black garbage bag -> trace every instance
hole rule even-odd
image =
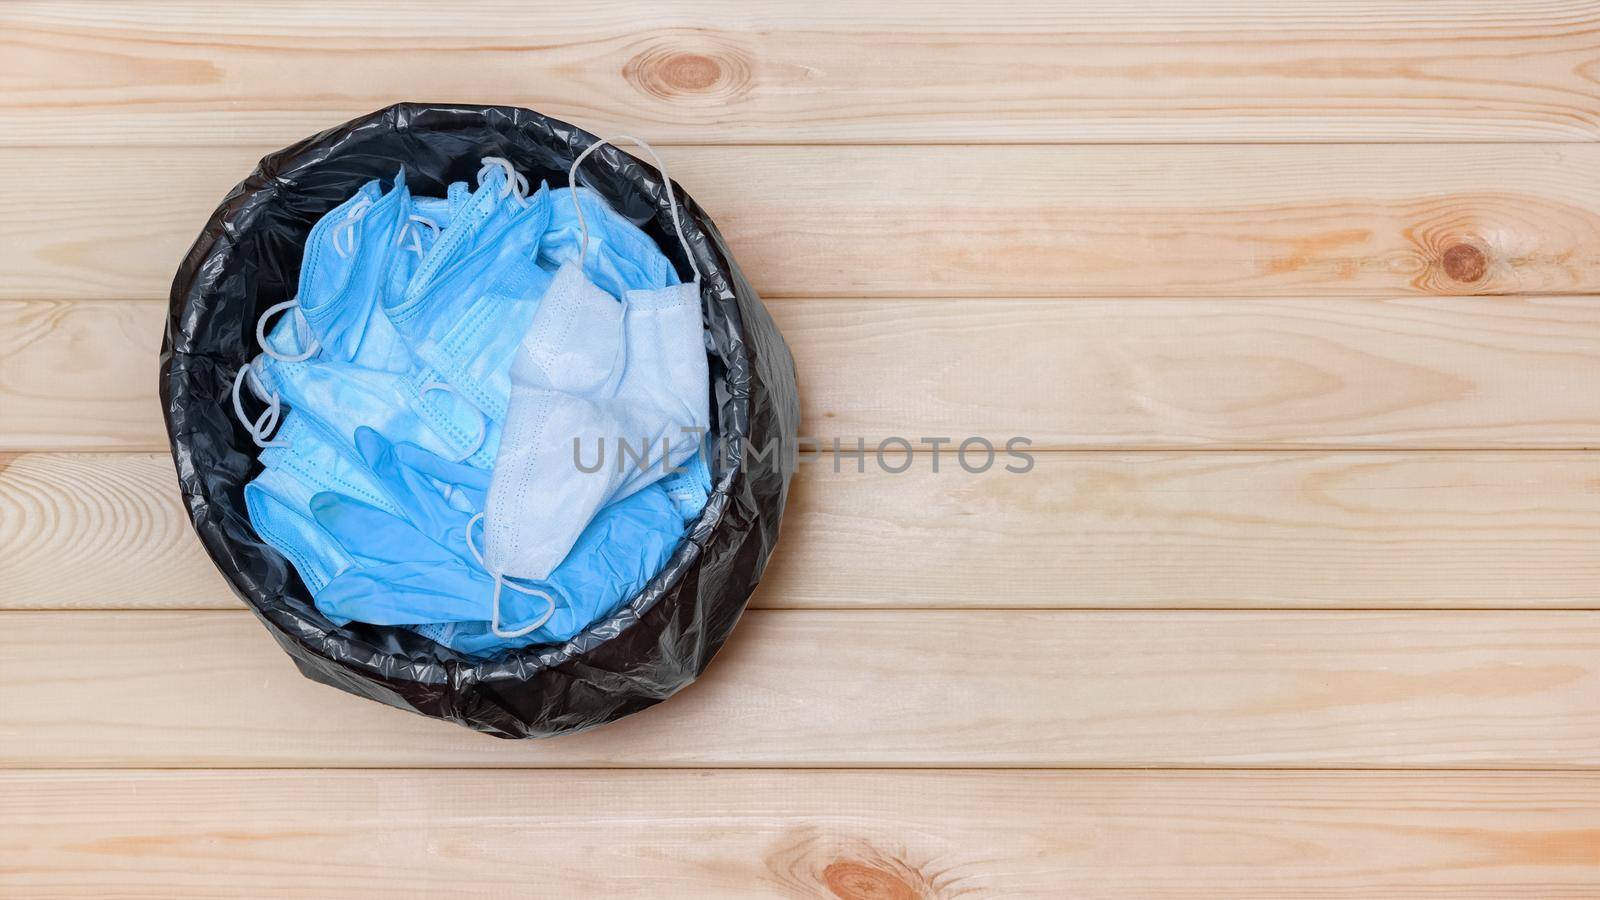
[[[251,175],[229,193],[204,227],[175,276],[161,355],[160,392],[177,472],[191,520],[214,563],[307,677],[374,700],[506,738],[549,736],[597,726],[658,703],[696,679],[728,636],[760,578],[777,539],[800,412],[790,351],[708,216],[679,188],[684,231],[702,274],[704,313],[710,336],[713,495],[664,570],[622,607],[565,644],[533,646],[481,661],[458,654],[406,628],[353,623],[337,627],[319,613],[291,564],[256,536],[247,517],[242,489],[259,471],[254,443],[230,412],[234,374],[255,355],[254,322],[269,305],[296,296],[303,244],[314,222],[372,178],[390,179],[402,164],[413,193],[440,196],[451,181],[472,179],[483,156],[503,156],[532,181],[564,185],[570,163],[596,137],[566,123],[521,108],[401,103],[342,125],[265,157]],[[657,170],[608,145],[584,162],[583,179],[655,240],[684,277],[690,275]]]

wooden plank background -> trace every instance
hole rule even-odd
[[[1001,12],[962,0],[867,4],[846,0],[594,4],[554,10],[513,1],[452,5],[366,0],[218,4],[199,0],[22,0],[0,11],[8,52],[0,56],[7,96],[0,103],[0,140],[15,145],[183,144],[196,135],[207,143],[275,147],[406,96],[526,105],[606,131],[642,129],[663,143],[1198,142],[1589,141],[1600,135],[1600,109],[1592,67],[1600,50],[1594,7],[1581,0],[1438,0],[1422,6],[1410,0],[1137,0],[1116,5],[1018,0]]]
[[[1054,895],[1069,881],[1073,897],[1271,898],[1312,893],[1318,896],[1592,897],[1593,807],[1600,802],[1600,783],[1592,773],[1336,773],[1188,772],[716,771],[411,772],[403,785],[376,773],[252,771],[172,772],[145,770],[0,774],[0,844],[16,883],[33,896],[105,895],[163,898],[174,892],[212,893],[220,883],[237,893],[313,898],[501,890],[514,868],[578,896],[631,895],[893,897],[902,885],[926,895]]]
[[[8,711],[0,765],[18,767],[143,767],[638,766],[1245,767],[1427,767],[1566,769],[1600,767],[1600,611],[1420,613],[900,610],[751,611],[705,680],[618,726],[529,745],[493,740],[448,724],[395,712],[304,680],[246,612],[9,612],[1,614],[0,707]],[[93,665],[62,666],[61,634]]]
[[[685,0],[553,7],[518,2],[22,0],[0,10],[0,420],[0,893],[21,896],[370,896],[529,893],[563,896],[1600,897],[1600,3],[1593,0],[1137,0],[1125,4]],[[264,152],[400,99],[512,103],[657,142],[678,180],[711,212],[796,353],[805,433],[818,438],[1028,437],[1033,470],[972,474],[922,451],[905,474],[802,466],[774,564],[734,637],[701,681],[667,703],[604,729],[544,743],[502,743],[306,682],[234,598],[201,552],[179,503],[155,391],[156,353],[172,271],[210,210]]]
[[[714,217],[753,284],[766,297],[1307,297],[1589,293],[1600,287],[1600,183],[1579,174],[1600,169],[1600,145],[1407,145],[873,146],[683,147],[667,157],[671,172]],[[0,300],[164,298],[174,266],[220,199],[270,147],[220,148],[184,143],[170,147],[0,148],[0,191],[21,203],[42,184],[60,185],[36,216],[0,218],[0,260],[8,271]]]

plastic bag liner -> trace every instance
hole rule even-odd
[[[688,685],[702,672],[733,629],[773,550],[788,489],[787,453],[792,453],[799,417],[793,360],[778,331],[705,211],[678,188],[685,233],[701,270],[711,377],[713,495],[668,564],[641,593],[567,643],[527,647],[483,661],[462,656],[405,628],[354,623],[338,628],[318,612],[292,565],[257,537],[248,520],[241,489],[260,471],[253,442],[231,414],[230,388],[236,372],[256,354],[254,323],[267,306],[296,295],[303,244],[314,222],[372,178],[391,179],[402,164],[414,194],[442,196],[450,181],[472,180],[483,156],[507,157],[534,184],[565,185],[570,161],[596,138],[582,129],[522,108],[401,103],[342,125],[265,157],[251,175],[228,194],[204,227],[175,276],[161,355],[160,394],[183,497],[198,535],[218,568],[308,678],[384,703],[506,738],[550,736],[597,726],[649,707]],[[608,145],[586,159],[580,178],[653,238],[687,281],[690,273],[670,220],[663,183],[656,169]]]

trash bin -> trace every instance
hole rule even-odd
[[[160,365],[160,394],[183,499],[200,539],[222,574],[307,677],[354,694],[504,738],[544,737],[597,726],[656,704],[699,677],[735,625],[774,548],[784,507],[799,416],[793,357],[705,211],[679,189],[684,231],[700,270],[711,379],[713,492],[710,501],[664,569],[642,591],[567,643],[526,647],[484,660],[463,656],[404,627],[332,623],[320,613],[290,563],[255,535],[246,512],[242,489],[260,470],[253,441],[230,413],[230,386],[256,351],[254,325],[265,308],[296,295],[303,245],[314,222],[372,178],[390,178],[402,164],[414,192],[441,195],[450,181],[471,179],[483,156],[505,157],[533,181],[562,186],[573,158],[598,138],[567,123],[524,109],[498,106],[399,104],[359,118],[269,155],[221,201],[183,261],[173,283]],[[584,182],[650,235],[679,270],[688,273],[659,172],[615,147],[605,145],[584,161]]]

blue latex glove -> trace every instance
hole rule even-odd
[[[388,625],[486,619],[484,604],[491,595],[480,590],[484,583],[493,588],[493,581],[475,564],[467,543],[467,527],[487,492],[489,473],[464,464],[453,463],[411,443],[392,444],[372,429],[360,428],[354,437],[358,453],[384,489],[400,516],[337,493],[320,493],[310,498],[312,516],[358,564],[333,579],[315,595],[317,605],[326,615]]]

